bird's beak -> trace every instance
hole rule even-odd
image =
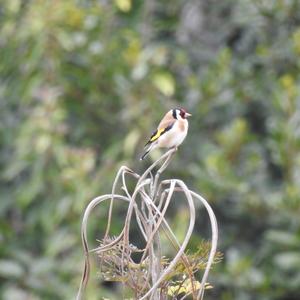
[[[186,112],[185,115],[187,117],[189,117],[193,115],[191,114]]]

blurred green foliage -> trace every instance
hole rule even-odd
[[[163,114],[173,106],[182,106],[192,113],[189,135],[177,154],[168,171],[168,176],[180,177],[209,200],[216,212],[220,228],[220,249],[224,254],[224,261],[216,267],[209,280],[215,287],[206,294],[206,299],[290,299],[300,299],[300,102],[299,98],[300,68],[300,4],[299,0],[271,1],[231,0],[145,1],[139,0],[89,1],[2,0],[0,6],[0,45],[1,49],[0,72],[0,230],[0,299],[73,299],[78,287],[82,265],[80,235],[80,223],[83,209],[92,197],[109,192],[112,180],[119,166],[125,164],[138,171],[146,168],[137,159],[147,138]],[[98,290],[99,281],[95,275],[87,299],[99,299],[104,296],[113,298],[111,291],[102,287]],[[105,213],[100,211],[91,233],[96,239],[98,228],[105,223]],[[209,231],[199,209],[198,233]],[[177,224],[186,216],[179,207],[173,216]]]

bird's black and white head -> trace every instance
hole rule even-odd
[[[186,119],[191,116],[191,114],[186,112],[184,109],[180,108],[176,108],[172,110],[172,114],[173,118],[178,120],[182,119]]]

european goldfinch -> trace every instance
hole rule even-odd
[[[153,150],[157,148],[169,148],[178,147],[182,143],[186,136],[188,131],[188,122],[187,118],[192,115],[188,113],[183,109],[175,108],[166,113],[166,114],[163,118],[145,146],[145,151],[140,160],[142,160]]]

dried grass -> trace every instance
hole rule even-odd
[[[216,218],[212,209],[207,201],[198,194],[190,190],[181,179],[172,179],[159,181],[161,173],[167,168],[176,149],[171,149],[163,155],[156,161],[140,176],[125,166],[121,167],[117,174],[112,187],[112,193],[95,198],[88,205],[84,213],[81,230],[81,234],[85,260],[84,270],[79,290],[77,296],[77,300],[84,300],[84,292],[88,282],[90,270],[90,255],[95,252],[100,259],[103,280],[118,281],[133,291],[136,299],[183,299],[190,295],[195,299],[203,299],[205,289],[210,287],[207,283],[208,274],[213,263],[221,259],[217,250],[218,230]],[[180,243],[172,230],[165,217],[171,200],[175,193],[183,193],[189,209],[189,225],[184,240]],[[198,251],[192,254],[188,254],[186,249],[194,229],[196,213],[195,208],[195,201],[201,202],[206,209],[210,220],[212,234],[210,243],[200,245]],[[100,242],[99,246],[93,249],[90,248],[87,239],[87,227],[89,218],[95,207],[105,201],[110,201],[109,207],[107,225],[104,236]],[[125,201],[128,206],[123,228],[118,236],[111,237],[110,232],[113,208],[116,201]],[[139,249],[130,243],[129,236],[131,222],[134,216],[136,220],[140,231],[145,241],[145,249]],[[168,259],[162,256],[160,237],[162,230],[176,252],[174,259]],[[126,176],[132,176],[137,182],[133,192],[129,193],[126,181]],[[141,260],[137,263],[132,259],[132,255],[137,252],[141,254]],[[119,182],[122,186],[123,194],[115,193]],[[201,282],[195,278],[204,270]],[[158,167],[154,177],[151,173]]]

